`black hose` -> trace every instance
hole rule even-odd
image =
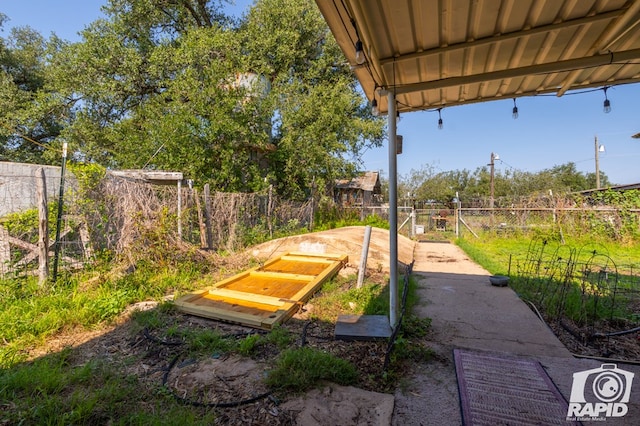
[[[306,341],[307,331],[309,326],[315,322],[311,321],[307,321],[304,325],[302,330],[301,341],[301,346],[305,346],[306,345]]]
[[[406,310],[406,304],[408,292],[409,284],[409,277],[412,272],[414,261],[406,267],[405,273],[403,293],[401,299],[401,307],[398,322],[394,328],[388,342],[383,367],[383,371],[386,371],[390,363],[391,358],[391,354],[393,350],[395,341],[400,330],[402,325],[402,321]]]
[[[151,335],[148,329],[149,328],[145,328],[143,332],[144,336],[149,340],[156,343],[169,346],[179,346],[184,344],[184,342],[182,341],[167,341],[163,340]]]
[[[638,327],[631,329],[622,331],[607,333],[595,333],[590,336],[592,337],[609,337],[618,336],[635,333],[636,332],[640,332],[640,327]]]
[[[162,381],[162,386],[166,388],[178,402],[185,405],[189,405],[197,407],[218,408],[231,408],[249,404],[265,398],[271,395],[270,391],[249,398],[244,400],[228,402],[212,403],[204,403],[184,398],[176,394],[167,384],[170,372],[176,364],[179,358],[179,355],[173,358],[166,369]],[[149,340],[162,345],[173,346],[179,346],[185,343],[182,341],[166,341],[151,335],[148,329],[146,327],[143,332],[145,337]],[[246,332],[229,334],[224,336],[226,338],[248,336],[257,333],[253,332]]]

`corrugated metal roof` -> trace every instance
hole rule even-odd
[[[370,100],[375,96],[381,112],[387,112],[386,91],[395,91],[398,112],[423,109],[434,109],[469,103],[550,93],[560,96],[571,90],[598,88],[640,81],[640,0],[315,0]],[[362,64],[356,63],[356,41],[361,40],[366,61]]]
[[[345,179],[336,181],[336,189],[361,189],[365,191],[373,192],[379,182],[379,173],[374,171],[368,171],[350,180]]]

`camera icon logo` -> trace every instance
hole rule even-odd
[[[602,364],[599,368],[577,372],[573,374],[573,381],[567,416],[573,419],[601,417],[623,417],[628,411],[627,403],[629,403],[634,373],[618,368],[616,364]]]

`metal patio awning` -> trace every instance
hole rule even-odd
[[[609,86],[640,81],[640,0],[315,0],[369,100],[376,102],[380,112],[388,114],[389,162],[390,293],[390,325],[395,326],[397,322],[397,208],[396,113],[429,109],[434,110],[456,105],[550,93],[560,96],[572,90],[603,89],[603,103]]]
[[[640,0],[315,0],[318,6],[367,95],[370,100],[376,99],[382,113],[387,112],[387,102],[381,99],[378,89],[391,90],[395,93],[398,112],[426,109],[435,109],[469,103],[550,93],[560,96],[571,90],[598,88],[640,81]],[[361,43],[365,62],[359,64],[356,60],[356,44],[359,39]]]

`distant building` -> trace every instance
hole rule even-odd
[[[349,180],[347,179],[335,180],[334,198],[337,204],[343,207],[360,207],[379,206],[382,202],[382,194],[380,181],[378,172],[370,171],[361,173],[359,176]]]

